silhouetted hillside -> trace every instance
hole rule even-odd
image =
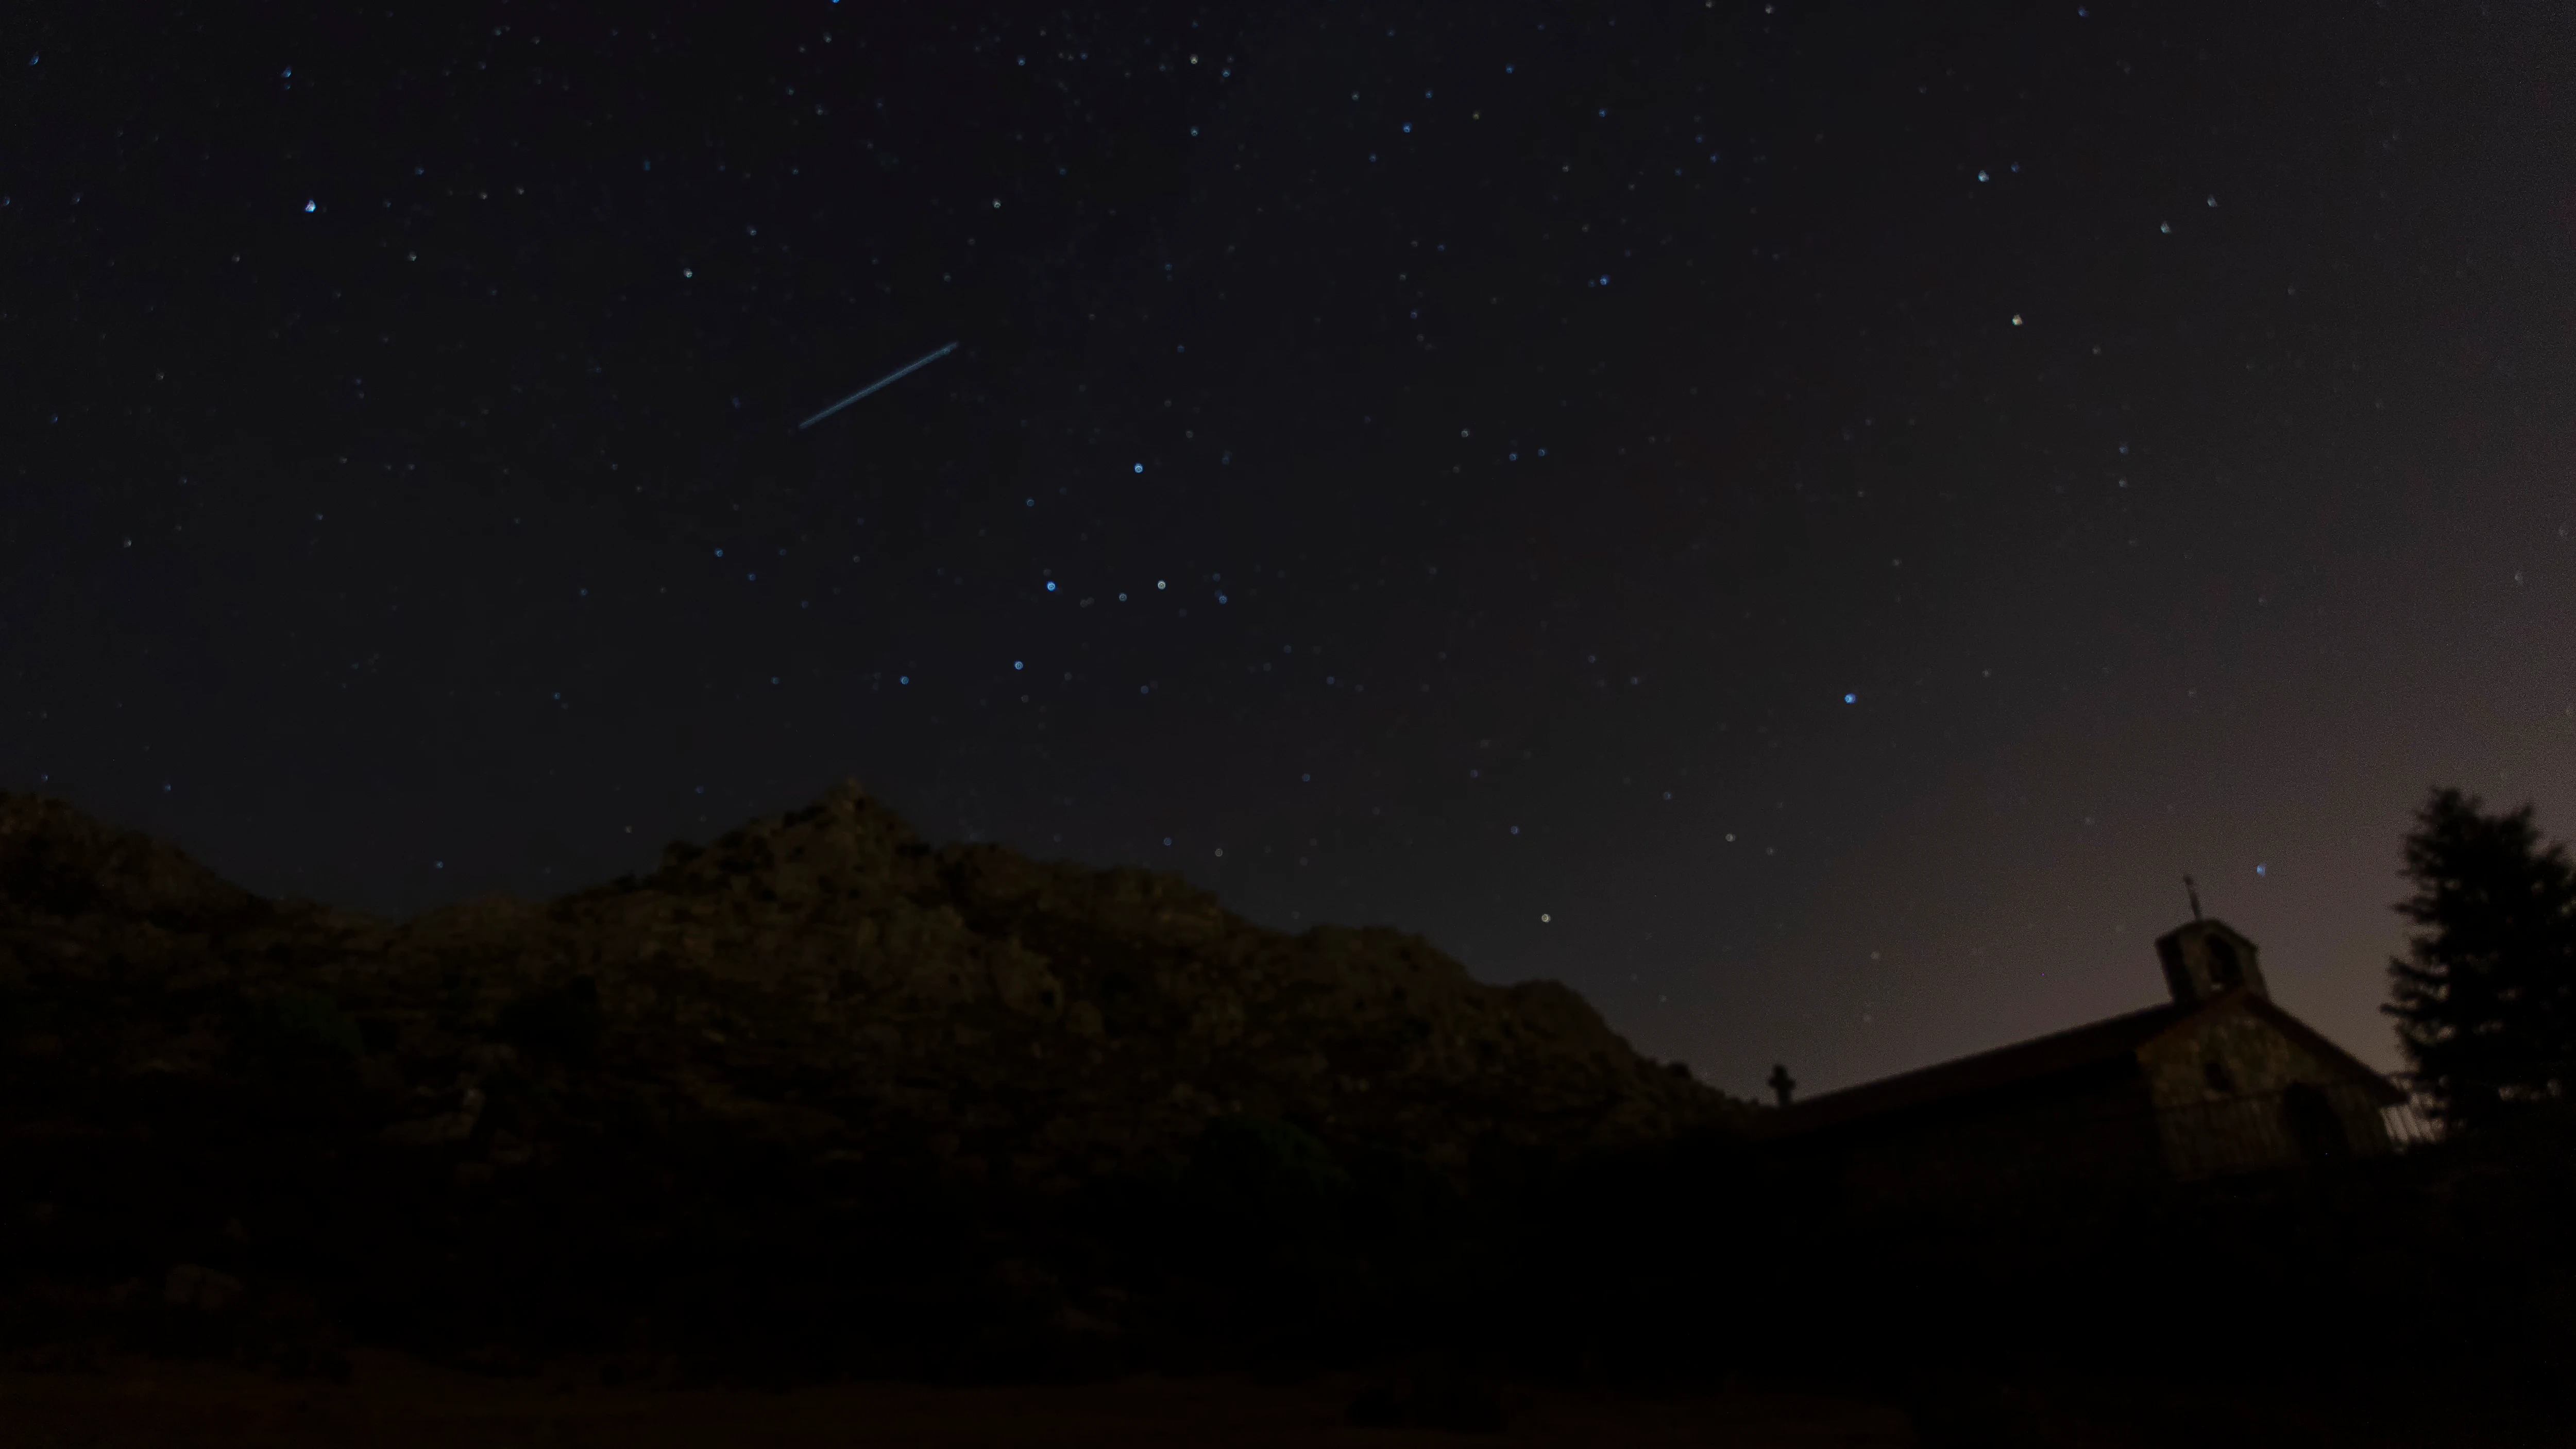
[[[150,838],[110,829],[46,798],[0,795],[0,1129],[8,1133],[9,1268],[24,1337],[57,1338],[65,1321],[324,1346],[345,1332],[444,1344],[628,1346],[638,1353],[775,1343],[1033,1366],[1121,1361],[1141,1339],[1347,1320],[1473,1278],[1475,1188],[1587,1152],[1731,1130],[1751,1109],[1633,1052],[1576,993],[1549,981],[1488,987],[1416,936],[1324,926],[1293,936],[1251,925],[1174,876],[1037,863],[996,846],[932,848],[853,784],[805,810],[668,852],[660,870],[543,902],[479,899],[398,923],[248,895]]]

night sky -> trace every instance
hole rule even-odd
[[[2565,6],[2056,3],[2022,8],[1813,4],[1005,6],[792,3],[97,7],[7,18],[0,176],[0,781],[172,839],[248,888],[400,914],[496,890],[543,896],[619,874],[855,775],[932,837],[1181,872],[1265,924],[1384,923],[1423,933],[1487,980],[1566,979],[1642,1049],[1750,1096],[1776,1059],[1820,1090],[2161,1000],[2150,938],[2188,917],[2180,876],[2262,945],[2277,1000],[2382,1066],[2400,834],[2428,785],[2454,782],[2576,831],[2576,38]],[[801,420],[947,343],[956,349],[806,429]]]

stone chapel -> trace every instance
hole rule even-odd
[[[2415,1133],[2404,1090],[2270,1001],[2256,944],[2220,920],[2197,918],[2154,943],[2170,1002],[2045,1037],[1795,1102],[1785,1068],[1773,1076],[1781,1101],[1757,1129],[1776,1154],[1835,1169],[1846,1194],[1896,1199],[1975,1198],[2070,1182],[2190,1181],[2224,1174],[2314,1166],[2385,1154]]]

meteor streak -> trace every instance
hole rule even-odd
[[[855,402],[954,350],[958,344],[953,341],[876,381],[798,424],[800,430],[810,427]]]

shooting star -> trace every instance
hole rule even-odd
[[[808,418],[799,424],[799,430],[805,429],[878,390],[954,350],[958,344],[953,341],[889,374]]]

